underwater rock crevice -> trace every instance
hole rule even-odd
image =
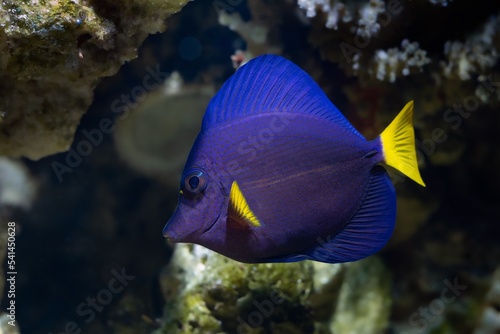
[[[165,30],[165,19],[182,8],[188,1],[136,1],[131,2],[103,1],[63,1],[31,3],[4,1],[0,4],[0,78],[9,83],[3,87],[0,102],[0,155],[15,157],[26,157],[37,160],[48,155],[68,150],[80,118],[92,101],[94,89],[100,78],[115,74],[123,63],[136,57],[138,47],[149,34]]]

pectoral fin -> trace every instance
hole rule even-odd
[[[228,217],[228,224],[230,224],[234,227],[244,228],[253,227],[257,227],[261,226],[261,223],[250,208],[237,182],[233,181],[230,192],[229,200]]]

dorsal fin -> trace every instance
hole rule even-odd
[[[362,138],[361,134],[356,130],[352,126],[338,109],[332,104],[324,93],[309,75],[297,66],[283,57],[272,55],[265,55],[253,59],[241,67],[226,82],[212,99],[207,108],[203,121],[203,129],[207,130],[215,126],[224,124],[230,121],[261,113],[274,113],[283,112],[316,115],[339,124]]]

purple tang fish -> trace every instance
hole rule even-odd
[[[265,55],[256,58],[239,68],[210,101],[203,119],[201,130],[191,150],[182,175],[180,195],[177,209],[163,230],[163,235],[173,242],[197,243],[235,260],[249,263],[302,261],[306,259],[330,263],[335,263],[359,260],[380,250],[388,241],[395,225],[396,205],[395,190],[382,163],[393,167],[419,184],[425,186],[420,176],[417,163],[412,122],[413,102],[409,102],[380,136],[368,142],[347,120],[331,102],[311,77],[293,63],[279,56]]]

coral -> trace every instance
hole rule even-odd
[[[325,28],[338,30],[340,22],[345,23],[356,22],[357,25],[352,29],[356,35],[366,38],[377,36],[382,26],[378,21],[379,15],[383,14],[386,10],[386,5],[384,1],[380,0],[371,0],[361,4],[356,2],[349,2],[321,0],[298,0],[298,6],[305,11],[308,18],[314,18],[317,14],[317,7],[326,15]]]
[[[467,80],[487,73],[498,62],[500,38],[498,27],[500,18],[498,13],[492,15],[474,32],[466,34],[464,40],[444,39],[438,53],[435,48],[428,50],[428,35],[423,35],[409,39],[396,31],[409,23],[401,21],[405,19],[415,20],[420,14],[409,16],[408,12],[425,8],[416,4],[404,4],[396,0],[355,2],[351,1],[340,2],[318,1],[308,1],[300,0],[298,6],[306,9],[307,15],[311,17],[316,16],[317,7],[328,13],[326,18],[318,18],[312,22],[313,29],[309,37],[312,46],[319,49],[323,58],[337,64],[349,75],[358,76],[363,79],[393,82],[399,77],[421,75],[424,66],[429,66],[429,73],[433,73],[435,78]],[[436,11],[449,10],[445,1],[439,3],[443,6],[436,6]],[[356,13],[353,18],[345,13]],[[342,17],[346,17],[342,22],[338,19]],[[421,42],[426,43],[423,48]],[[400,44],[400,48],[394,46]]]
[[[1,1],[0,6],[0,118],[0,155],[15,157],[23,156],[36,159],[68,149],[81,116],[91,103],[93,90],[100,78],[116,73],[120,65],[136,56],[136,50],[148,34],[164,30],[166,17],[181,9],[187,1],[145,1],[137,0],[125,2],[111,0],[90,2],[81,0],[77,1],[60,0],[56,1]]]
[[[178,186],[179,179],[190,149],[199,131],[202,117],[210,99],[213,95],[213,88],[208,85],[182,85],[182,80],[178,73],[173,73],[160,88],[145,96],[138,106],[118,119],[116,123],[115,142],[118,151],[128,164],[144,174],[155,177],[174,187]]]
[[[342,56],[338,53],[331,54],[335,62],[339,62],[350,75],[358,75],[363,78],[380,81],[395,82],[397,78],[414,74],[422,73],[425,66],[431,62],[426,50],[421,49],[418,42],[411,42],[407,39],[402,40],[399,47],[385,49],[377,49],[373,50],[373,54],[364,51],[361,42],[354,37],[354,45],[344,42],[340,43],[339,51],[341,51]],[[356,29],[358,35],[366,38],[363,43],[369,43],[371,35],[375,34],[380,27],[374,23],[363,26],[360,19]],[[347,64],[341,61],[343,57],[347,62]]]
[[[374,256],[354,264],[329,264],[306,261],[295,263],[263,264],[244,264],[236,262],[200,246],[179,244],[169,265],[165,268],[160,281],[166,302],[163,328],[156,333],[293,333],[332,332],[346,333],[345,328],[355,328],[358,333],[378,333],[387,327],[391,303],[390,290],[391,281],[389,275],[379,259]]]
[[[465,41],[447,41],[444,46],[444,53],[446,60],[441,63],[444,75],[450,79],[458,78],[462,80],[469,80],[473,75],[484,74],[492,68],[497,62],[500,56],[500,51],[499,47],[500,41],[500,16],[496,15],[489,18],[484,24],[478,32],[470,34]]]
[[[313,327],[312,315],[307,306],[307,301],[313,289],[313,267],[311,262],[268,264],[244,264],[236,262],[200,246],[179,244],[170,263],[164,271],[160,282],[166,301],[163,328],[155,333],[244,333],[249,332],[300,333],[311,332]]]
[[[410,43],[406,38],[401,43],[401,51],[397,48],[391,48],[386,51],[382,50],[377,50],[374,57],[373,66],[375,69],[374,73],[370,71],[378,80],[384,81],[395,82],[397,77],[402,76],[400,75],[407,76],[414,70],[422,72],[424,64],[425,65],[431,62],[430,61],[425,50],[421,50],[417,42]]]
[[[334,1],[332,4],[330,1],[320,0],[298,0],[298,5],[301,9],[305,10],[308,18],[316,17],[317,13],[317,8],[320,8],[322,12],[326,13],[327,17],[325,25],[328,28],[338,29],[338,23],[341,18],[345,22],[350,22],[352,19],[351,15],[349,11],[344,4],[340,1]]]
[[[373,36],[377,36],[380,31],[381,27],[380,23],[378,21],[378,17],[385,12],[386,8],[384,1],[380,0],[372,0],[366,5],[360,8],[359,12],[358,27],[356,30],[356,34],[363,37],[368,38]]]

